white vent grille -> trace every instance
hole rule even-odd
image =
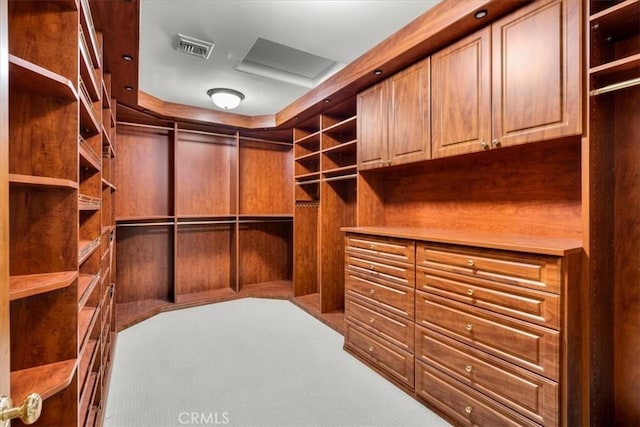
[[[214,43],[201,40],[191,37],[180,34],[178,34],[177,39],[177,50],[187,54],[199,57],[204,59],[208,59],[214,47]]]

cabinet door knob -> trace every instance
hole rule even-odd
[[[494,139],[492,142],[493,147],[497,148],[500,147],[501,147],[501,143],[498,139]]]
[[[9,424],[10,420],[18,418],[25,424],[29,425],[35,423],[40,416],[42,408],[42,399],[40,395],[36,393],[31,393],[26,397],[21,405],[17,407],[12,407],[13,404],[10,398],[5,396],[0,396],[0,425],[4,426]]]
[[[480,143],[481,148],[485,150],[487,150],[491,147],[488,146],[490,145],[485,142],[487,141],[482,140]]]
[[[472,365],[466,365],[465,367],[465,371],[469,373],[471,373],[471,372],[473,369]]]
[[[469,323],[468,322],[465,326],[465,329],[468,331],[472,331],[473,327],[473,325]]]
[[[475,263],[474,262],[472,259],[470,259],[467,261],[467,265],[471,267],[473,267]]]
[[[464,409],[466,413],[467,414],[471,414],[473,408],[471,407],[473,406],[466,406]]]
[[[474,294],[474,290],[470,288],[466,290],[466,292],[468,296],[473,296]]]

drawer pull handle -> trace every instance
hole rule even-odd
[[[370,264],[368,267],[369,269],[373,271],[374,269],[375,271],[375,269],[374,265]]]
[[[375,318],[371,318],[370,321],[371,325],[372,324],[374,323],[376,319]]]
[[[369,248],[372,249],[376,248],[375,247],[375,245],[373,244],[369,244]]]
[[[472,331],[473,327],[473,325],[469,323],[468,322],[465,326],[465,329],[468,331]]]
[[[467,289],[466,293],[467,293],[468,296],[473,296],[474,292],[474,290],[472,289]]]
[[[471,373],[473,369],[472,365],[466,365],[465,367],[465,371],[469,373]]]
[[[464,409],[467,414],[471,414],[473,408],[471,407],[473,406],[466,406],[465,409]]]
[[[372,346],[371,345],[368,349],[369,352],[373,352],[374,351],[374,347]]]
[[[471,259],[470,258],[467,262],[468,266],[473,267],[474,265],[474,261]]]
[[[375,289],[370,289],[369,293],[373,296],[375,292]]]

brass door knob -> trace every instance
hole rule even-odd
[[[464,410],[465,410],[466,414],[471,414],[473,408],[471,407],[473,406],[466,406]]]
[[[36,422],[40,416],[42,409],[42,399],[40,395],[36,393],[30,393],[19,407],[12,407],[13,404],[10,398],[5,396],[0,397],[0,427],[8,427],[10,420],[18,418],[25,424],[32,424]]]
[[[487,141],[482,140],[480,143],[481,148],[484,150],[488,150],[490,147],[488,146],[490,145],[485,142]]]
[[[492,142],[493,147],[497,148],[500,147],[501,147],[501,143],[498,139],[494,139]]]

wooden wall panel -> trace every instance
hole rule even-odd
[[[459,230],[471,229],[479,231],[563,237],[581,237],[581,192],[580,143],[579,138],[560,142],[534,144],[517,149],[507,148],[442,160],[397,170],[380,180],[384,185],[384,224],[391,226],[415,226]]]
[[[234,248],[234,225],[184,225],[178,227],[177,239],[176,276],[176,297],[179,302],[180,295],[201,292],[218,289],[235,287],[235,281],[233,259],[230,255]]]
[[[292,146],[278,145],[245,140],[241,139],[239,161],[239,214],[249,215],[293,214],[293,195]]]
[[[173,226],[144,226],[140,227],[118,227],[117,236],[116,281],[118,288],[116,295],[118,303],[146,300],[158,300],[171,301],[173,297]]]
[[[248,223],[240,224],[239,239],[239,283],[240,287],[251,284],[280,280],[291,280],[292,274],[292,247],[291,242],[292,226],[290,222],[269,222],[265,223]]]
[[[117,129],[118,148],[115,175],[116,180],[115,184],[118,189],[116,200],[116,215],[118,219],[134,217],[165,216],[173,214],[173,180],[172,149],[172,133],[166,130],[119,125]]]
[[[305,295],[318,292],[318,233],[317,229],[319,212],[318,211],[319,206],[317,202],[298,202],[295,208],[294,235],[295,246],[294,249],[294,288],[293,293],[294,297]]]
[[[235,214],[235,200],[236,196],[234,188],[236,156],[235,137],[231,137],[183,132],[179,132],[176,150],[176,215],[183,216],[231,215]]]
[[[639,338],[640,322],[640,235],[640,169],[637,164],[640,157],[640,130],[637,119],[640,114],[640,89],[638,87],[616,93],[614,104],[614,135],[613,139],[614,161],[614,232],[613,236],[614,252],[614,305],[613,309],[614,317],[614,387],[615,419],[616,425],[634,425],[640,422],[640,369],[635,362],[640,359],[640,342]]]

